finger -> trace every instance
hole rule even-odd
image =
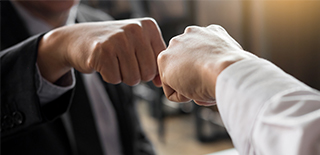
[[[127,55],[123,55],[119,56],[120,71],[122,76],[122,82],[128,85],[132,86],[140,83],[141,80],[140,73],[137,60],[134,54],[134,52],[124,52],[122,53],[127,53]]]
[[[152,81],[153,83],[156,87],[161,87],[162,84],[161,79],[159,74],[158,73]]]
[[[206,28],[216,31],[222,31],[227,33],[227,32],[222,26],[214,24],[212,24],[206,27]]]
[[[122,82],[121,77],[119,66],[119,62],[117,57],[112,57],[108,59],[104,59],[104,61],[102,67],[98,70],[97,71],[101,74],[104,81],[108,83],[117,84],[121,82]]]
[[[158,27],[159,31],[158,36],[151,41],[151,44],[155,58],[154,61],[155,59],[156,65],[156,72],[157,76],[152,80],[155,86],[160,87],[162,83],[161,80],[160,76],[158,75],[159,73],[158,67],[157,58],[159,54],[160,53],[167,48],[166,47],[166,46],[163,39],[159,28]]]
[[[122,82],[128,85],[132,86],[137,84],[140,83],[141,78],[140,76],[139,65],[135,54],[134,49],[129,42],[125,39],[124,40],[122,43],[122,45],[119,44],[117,50],[119,51],[117,51],[119,62],[120,72],[122,76]]]
[[[146,36],[144,31],[140,24],[134,23],[133,24],[129,24],[122,28],[125,30],[125,34],[128,41],[128,44],[130,44],[130,49],[132,48],[134,51],[135,56],[138,66],[140,74],[141,80],[145,81],[149,81],[154,78],[157,72],[156,62],[154,58],[155,57],[148,37]]]
[[[151,45],[154,53],[155,55],[155,60],[159,54],[160,53],[164,50],[166,49],[166,45],[162,37],[160,30],[159,29],[158,33],[156,33],[154,37],[152,37],[151,41]]]
[[[145,34],[147,38],[148,39],[154,53],[154,59],[156,60],[160,52],[166,49],[166,46],[164,41],[162,37],[161,31],[160,29],[154,20],[144,20],[146,21],[142,21],[142,26]]]
[[[139,65],[140,72],[141,78],[144,81],[149,81],[153,79],[156,75],[158,71],[157,70],[156,60],[154,59],[154,55],[152,51],[148,49],[143,51],[143,49],[137,49],[136,54],[136,55]]]
[[[159,54],[157,59],[158,69],[159,74],[153,79],[153,82],[155,86],[160,87],[162,84],[162,78],[164,78],[163,69],[167,68],[166,67],[167,57],[166,53],[168,52],[164,51],[160,54]]]
[[[156,55],[154,56],[156,56],[162,51],[166,48],[165,42],[164,41],[162,37],[161,31],[157,24],[155,20],[151,19],[146,20],[142,21],[142,26],[144,31],[147,35],[148,39],[152,42],[150,42],[154,51]]]
[[[141,80],[145,81],[149,81],[153,79],[157,73],[157,68],[155,56],[151,47],[151,45],[142,34],[138,35],[134,35],[137,37],[133,38],[131,37],[135,51],[135,55],[137,59],[139,69],[141,78]]]
[[[165,84],[161,85],[163,86],[163,90],[166,96],[170,101],[179,102],[187,102],[191,101],[191,100],[184,96],[178,93],[173,89],[169,86]]]
[[[96,71],[100,73],[104,81],[109,83],[116,84],[120,83],[121,81],[121,75],[119,69],[119,62],[117,56],[114,52],[112,47],[108,46],[108,44],[104,44],[98,43],[94,45],[94,51],[88,60],[88,66],[95,69]]]

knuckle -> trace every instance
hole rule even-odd
[[[160,65],[164,62],[165,62],[168,56],[165,51],[164,51],[160,53],[157,58],[158,65]]]
[[[142,29],[141,25],[138,23],[131,23],[127,25],[123,28],[125,31],[125,33],[133,34],[137,34],[141,33]]]
[[[105,43],[105,51],[109,54],[106,56],[111,56],[121,54],[119,55],[124,55],[129,52],[130,52],[130,41],[127,37],[127,36],[123,30],[112,35]]]
[[[116,41],[122,40],[126,39],[125,31],[123,30],[119,30],[113,34],[110,38],[112,39],[116,39]]]
[[[226,31],[221,25],[211,24],[213,25],[210,25],[207,27],[216,31]]]
[[[179,43],[180,42],[180,38],[179,40],[180,36],[176,36],[174,37],[169,41],[169,45],[173,45]]]
[[[217,29],[221,31],[226,32],[226,31],[222,26],[218,25]]]
[[[99,45],[100,46],[96,52],[97,52],[100,59],[103,58],[111,58],[115,57],[116,53],[115,55],[115,44],[114,44],[109,40],[106,41]]]
[[[189,26],[185,29],[184,33],[188,33],[199,30],[201,28],[197,26]]]
[[[152,24],[155,25],[157,23],[156,20],[150,17],[145,17],[143,18],[142,18],[141,22],[148,24]]]
[[[149,28],[155,28],[153,29],[157,28],[157,21],[156,23],[155,19],[149,17],[145,17],[147,18],[143,18],[141,21],[141,24],[146,27]]]

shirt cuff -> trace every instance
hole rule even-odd
[[[74,70],[73,68],[59,79],[58,82],[57,82],[53,84],[45,79],[46,78],[43,78],[41,74],[37,64],[36,65],[36,79],[38,82],[37,90],[37,94],[38,94],[41,106],[45,105],[45,104],[50,102],[56,99],[69,90],[75,87],[75,79]]]
[[[250,144],[250,138],[256,119],[264,105],[272,98],[278,94],[295,89],[310,89],[309,87],[292,77],[270,62],[263,59],[254,59],[250,60],[242,60],[231,65],[221,72],[217,79],[216,88],[216,98],[218,107],[224,123],[232,139],[235,146],[241,154],[249,154],[250,150],[251,150],[250,145],[245,145],[248,147],[242,147],[243,144]]]

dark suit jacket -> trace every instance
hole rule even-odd
[[[97,155],[102,154],[102,150],[90,105],[80,74],[76,72],[76,84],[75,89],[71,90],[52,102],[40,107],[39,98],[36,92],[37,88],[36,71],[35,65],[36,63],[38,43],[42,36],[41,34],[31,37],[30,36],[23,22],[13,7],[11,3],[2,1],[1,4],[1,73],[1,154],[8,154],[12,155],[19,154],[30,154],[34,155],[41,154],[49,155],[78,154],[84,154]],[[137,115],[135,110],[131,88],[123,84],[115,85],[104,83],[106,89],[115,109],[118,122],[123,153],[127,155],[135,155],[154,154],[152,147],[141,129]],[[105,15],[103,15],[90,8],[81,5],[78,10],[78,22],[104,20]]]

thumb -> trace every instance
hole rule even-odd
[[[170,101],[179,102],[187,102],[191,101],[190,99],[184,96],[177,92],[169,86],[165,84],[161,85],[163,86],[163,90],[166,96]]]

